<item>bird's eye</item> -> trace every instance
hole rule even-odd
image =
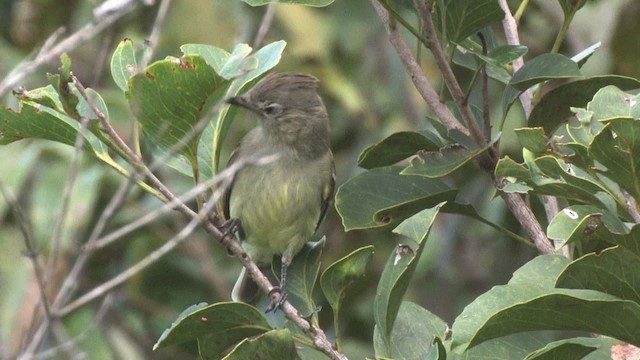
[[[280,104],[276,103],[272,103],[267,105],[263,108],[263,112],[267,115],[273,116],[275,115],[279,115],[282,111],[282,107]]]

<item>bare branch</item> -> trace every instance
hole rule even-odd
[[[389,14],[383,6],[378,3],[378,0],[370,0],[382,21],[389,35],[390,42],[393,45],[411,78],[416,88],[429,107],[444,125],[449,129],[455,129],[469,136],[469,132],[440,100],[436,92],[431,85],[425,75],[402,36],[398,28],[390,20]]]
[[[472,137],[480,147],[487,144],[490,140],[484,138],[475,117],[466,103],[466,97],[453,72],[445,55],[437,36],[431,12],[427,8],[425,2],[420,0],[413,0],[423,22],[423,29],[426,45],[433,55],[437,65],[443,77],[444,82],[457,105]]]
[[[153,27],[147,42],[147,46],[144,53],[141,64],[140,69],[145,68],[151,60],[153,53],[158,43],[162,26],[166,17],[169,7],[171,3],[171,0],[162,0],[159,7]]]
[[[254,39],[253,46],[252,44],[254,50],[259,48],[262,44],[265,38],[267,33],[271,26],[275,15],[275,11],[277,6],[277,2],[271,2],[267,7],[262,19],[261,23]]]
[[[57,61],[61,54],[72,50],[94,37],[123,16],[133,11],[137,6],[138,0],[128,0],[126,1],[121,1],[115,6],[107,11],[100,12],[100,16],[95,16],[94,21],[86,25],[54,46],[52,46],[45,52],[41,52],[34,60],[22,62],[13,69],[0,83],[0,96],[1,96],[18,84],[22,79],[42,65]],[[98,14],[96,10],[93,14]]]
[[[11,209],[22,232],[27,250],[27,254],[31,261],[34,269],[41,301],[44,311],[46,321],[50,321],[52,317],[50,307],[50,303],[47,296],[45,274],[42,265],[39,260],[32,229],[31,223],[14,196],[1,180],[0,183],[0,191]]]
[[[507,0],[499,0],[500,6],[504,12],[505,16],[502,22],[506,40],[508,45],[520,45],[519,34],[517,28],[517,23],[510,10],[507,3]],[[532,105],[533,93],[529,88],[520,95],[520,100],[524,110],[526,119],[528,118],[532,110]],[[512,66],[514,73],[524,65],[524,59],[521,57],[513,61]]]

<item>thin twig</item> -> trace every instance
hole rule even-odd
[[[35,355],[34,359],[51,359],[56,357],[59,353],[75,347],[81,342],[88,338],[88,337],[98,326],[104,318],[111,307],[113,303],[113,296],[109,294],[103,300],[94,317],[93,321],[90,322],[88,327],[73,338],[64,343],[46,350]]]
[[[153,26],[149,37],[147,42],[147,46],[144,52],[140,68],[142,69],[146,67],[150,61],[157,46],[162,28],[172,0],[162,0],[159,6]]]
[[[47,263],[47,274],[51,275],[55,273],[55,269],[60,250],[60,244],[62,240],[62,236],[64,225],[66,221],[69,210],[71,196],[78,174],[79,163],[82,158],[85,141],[85,137],[88,132],[89,118],[83,118],[80,124],[80,128],[77,134],[74,146],[74,153],[69,168],[62,195],[62,199],[60,209],[53,227],[51,238],[51,248],[49,257]]]
[[[433,55],[436,63],[443,77],[444,82],[457,105],[464,120],[466,121],[469,132],[476,143],[481,147],[487,144],[491,138],[484,138],[475,117],[470,108],[466,103],[466,97],[455,76],[438,38],[431,12],[427,8],[425,2],[420,0],[413,0],[423,23],[423,31],[425,40],[429,49]]]
[[[210,205],[206,205],[200,215],[191,219],[189,223],[182,228],[180,232],[166,242],[159,248],[146,256],[134,265],[119,274],[113,278],[105,282],[56,311],[56,316],[62,317],[67,315],[77,309],[106,294],[116,287],[127,281],[156,262],[183,242],[197,227],[201,221],[206,218],[206,212],[211,211],[210,207],[213,207],[214,203]]]
[[[31,261],[34,269],[41,301],[44,311],[46,321],[51,321],[52,317],[50,307],[50,303],[47,296],[45,275],[42,265],[39,260],[32,229],[33,229],[32,225],[27,216],[22,210],[20,205],[11,191],[0,180],[0,191],[11,209],[20,228],[24,238],[25,245],[27,249],[27,254]]]
[[[252,45],[254,50],[260,48],[272,24],[276,10],[277,2],[271,2],[267,7],[265,13],[262,18],[261,23],[258,30],[256,34]]]
[[[451,112],[440,100],[436,92],[429,82],[421,68],[413,56],[410,49],[404,40],[398,28],[392,24],[388,13],[383,6],[379,4],[378,0],[371,0],[371,3],[381,19],[389,36],[390,41],[396,50],[415,86],[418,91],[427,104],[442,123],[449,129],[455,129],[469,136],[469,132]]]
[[[127,181],[122,184],[118,190],[112,197],[99,218],[96,224],[93,228],[86,245],[82,247],[71,269],[65,278],[62,285],[58,291],[54,303],[54,307],[58,308],[67,301],[75,287],[87,261],[92,253],[91,244],[95,244],[98,238],[103,231],[109,221],[113,217],[124,201],[125,197],[135,180],[135,174],[131,174]]]
[[[506,0],[499,0],[500,7],[504,12],[505,16],[502,22],[506,41],[510,45],[520,45],[519,35],[517,27],[517,23],[515,19],[512,15]],[[532,110],[532,101],[533,95],[532,91],[529,89],[520,94],[520,99],[526,118],[528,118]],[[512,62],[512,67],[514,73],[524,65],[524,59],[521,57]]]
[[[69,52],[94,37],[123,16],[131,12],[136,8],[139,1],[135,0],[130,0],[121,4],[100,17],[95,17],[95,21],[89,23],[78,30],[77,31],[43,53],[40,53],[33,61],[26,61],[19,64],[0,82],[0,96],[2,96],[16,85],[23,79],[42,65],[50,63],[57,60],[62,53]]]

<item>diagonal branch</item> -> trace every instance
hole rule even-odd
[[[461,124],[460,122],[439,98],[437,93],[432,86],[422,70],[402,36],[399,30],[391,20],[389,14],[383,6],[376,0],[371,0],[372,5],[380,17],[389,36],[390,41],[396,50],[400,58],[411,78],[416,88],[429,107],[444,125],[451,130],[456,130],[461,132],[468,136],[470,135],[468,129]]]

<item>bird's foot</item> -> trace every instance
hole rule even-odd
[[[271,299],[273,295],[273,294],[277,292],[281,295],[277,301],[272,301],[272,302],[266,310],[265,313],[274,312],[274,313],[286,302],[288,295],[286,291],[284,291],[279,287],[274,287],[268,294]]]
[[[221,228],[223,231],[223,238],[231,234],[235,237],[240,229],[241,227],[241,223],[240,219],[236,218],[231,218],[224,223]]]

